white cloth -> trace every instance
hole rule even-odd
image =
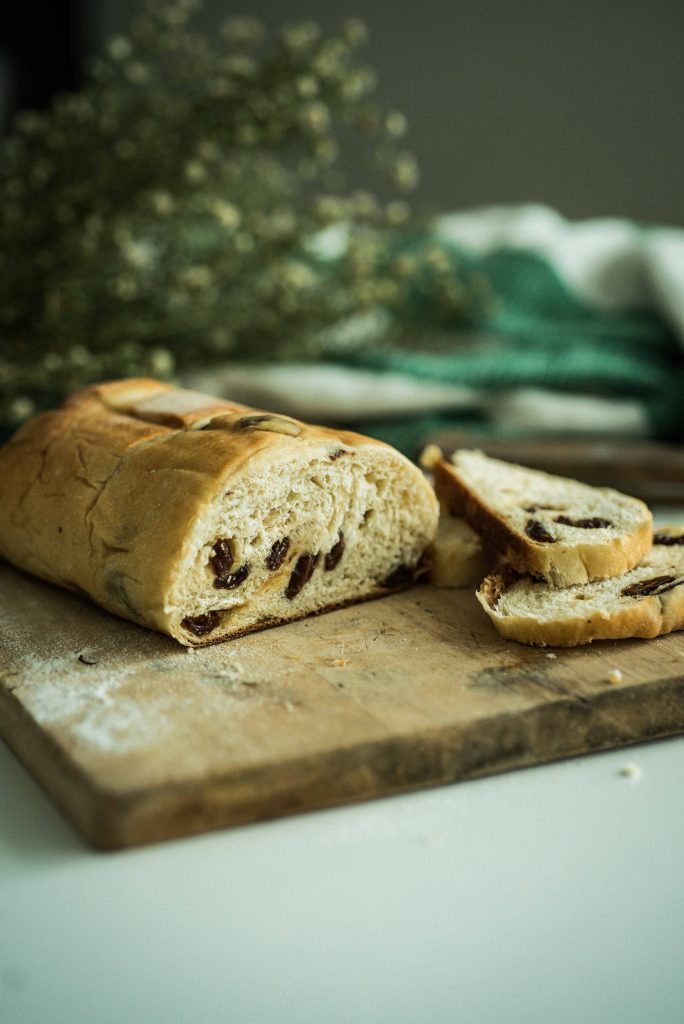
[[[649,428],[641,402],[524,388],[503,394],[421,380],[400,373],[378,372],[325,363],[228,364],[222,369],[187,375],[184,384],[263,408],[273,408],[319,422],[365,422],[375,419],[470,409],[484,413],[500,430],[550,430],[645,436]],[[572,223],[550,208],[536,203],[510,206],[493,206],[445,215],[434,223],[435,234],[480,257],[500,247],[527,250],[545,259],[570,289],[587,304],[606,310],[651,309],[661,314],[684,344],[684,230],[640,227],[627,220],[605,218]],[[340,246],[339,232],[330,244]],[[321,236],[321,247],[326,250],[326,236]]]

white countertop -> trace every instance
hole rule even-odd
[[[0,1018],[3,1024],[360,1024],[645,1024],[679,1024],[684,1018],[684,737],[369,803],[236,829],[122,853],[104,854],[88,850],[4,745],[0,744]]]

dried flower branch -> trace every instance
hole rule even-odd
[[[401,113],[383,110],[371,97],[375,76],[356,56],[366,34],[360,22],[350,20],[337,35],[325,38],[312,22],[285,28],[270,41],[257,21],[232,18],[214,40],[192,30],[196,0],[149,0],[127,36],[111,40],[106,58],[94,61],[90,83],[79,93],[59,97],[48,112],[20,115],[15,134],[5,143],[0,172],[0,424],[10,427],[78,385],[128,373],[171,377],[182,368],[230,358],[280,358],[320,352],[326,328],[349,316],[381,308],[395,318],[407,304],[406,282],[424,256],[390,256],[393,232],[410,221],[410,208],[398,195],[417,184],[416,163],[400,142],[407,125]],[[395,198],[383,202],[367,191],[349,190],[347,170],[365,163],[395,186]],[[464,308],[464,288],[450,276],[443,297],[451,315]]]

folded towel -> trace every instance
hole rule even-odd
[[[387,332],[381,317],[356,325],[357,330],[332,337],[328,359],[320,364],[224,368],[218,385],[233,397],[328,421],[352,424],[393,442],[411,455],[432,429],[473,424],[499,434],[541,431],[594,432],[677,440],[684,438],[684,230],[639,226],[626,220],[606,219],[572,223],[543,205],[489,207],[440,217],[430,232],[401,240],[400,251],[408,253],[427,246],[438,249],[465,281],[487,281],[492,299],[463,321],[446,325],[425,281],[413,281],[411,323],[416,325],[415,341],[397,343]],[[200,374],[188,382],[202,387]]]

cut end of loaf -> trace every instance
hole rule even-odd
[[[357,447],[321,445],[319,451],[293,455],[290,449],[279,462],[252,458],[218,495],[210,508],[197,521],[164,608],[168,631],[187,646],[199,646],[389,592],[410,584],[423,568],[423,557],[437,527],[437,502],[418,470],[391,449],[375,445]]]

